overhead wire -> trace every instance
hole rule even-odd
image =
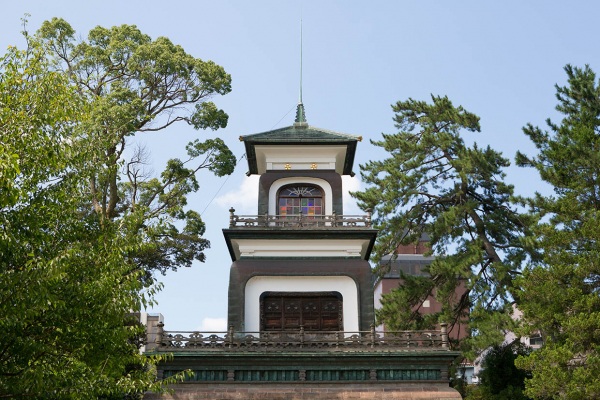
[[[278,122],[271,127],[271,130],[275,128],[280,122],[290,114],[290,112],[296,108],[296,106],[293,106]]]
[[[299,100],[299,104],[302,104],[302,35],[302,1],[300,7],[300,85]],[[230,175],[228,175],[224,181],[201,213],[200,215],[203,215],[222,189],[229,179],[233,173]],[[284,116],[271,127],[271,131],[272,130],[281,123],[282,120],[285,119],[296,106],[293,106]],[[236,161],[236,166],[242,159],[246,157],[245,153]]]
[[[200,214],[202,216],[213,202],[229,179],[233,174],[231,174],[226,177],[226,178],[212,197],[211,199]],[[275,128],[276,126],[280,124],[281,121],[289,115],[289,113],[296,107],[292,107],[271,129],[271,130]],[[239,163],[242,159],[246,157],[246,153],[245,153],[237,160],[236,164],[236,168]]]
[[[200,214],[200,216],[202,216],[220,192],[229,179],[233,174],[228,175],[226,178],[215,193],[211,199]],[[246,153],[244,153],[236,162],[236,167],[238,166],[237,165],[242,159],[246,157]]]

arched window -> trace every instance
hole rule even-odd
[[[278,195],[278,212],[280,216],[288,216],[301,214],[304,216],[320,216],[324,215],[323,191],[320,187],[313,185],[292,184],[282,187]]]

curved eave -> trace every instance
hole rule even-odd
[[[297,145],[321,147],[328,146],[337,146],[342,145],[346,146],[346,150],[343,168],[342,169],[342,175],[353,175],[353,167],[356,149],[357,145],[357,141],[339,142],[340,141],[332,142],[324,142],[314,143],[299,141],[273,142],[263,142],[245,141],[245,149],[248,165],[249,173],[254,175],[259,174],[255,146],[265,145],[274,146],[280,145],[281,146]]]
[[[268,146],[283,146],[296,145],[321,147],[326,146],[346,146],[346,151],[344,163],[342,170],[342,175],[352,175],[352,172],[357,142],[363,139],[359,136],[349,135],[319,128],[308,126],[299,127],[291,126],[271,131],[250,135],[240,137],[240,141],[244,141],[249,170],[249,174],[259,174],[255,147],[263,145]]]
[[[258,228],[249,228],[245,227],[238,229],[223,229],[223,233],[232,261],[237,261],[237,257],[231,240],[240,239],[266,239],[289,240],[301,240],[305,239],[328,240],[359,239],[369,241],[363,259],[368,261],[373,248],[378,231],[372,228],[340,229],[333,228],[300,230],[296,229]]]

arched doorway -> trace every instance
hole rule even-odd
[[[260,309],[261,331],[297,331],[302,327],[307,331],[343,331],[343,302],[342,295],[338,292],[264,292],[260,299]]]

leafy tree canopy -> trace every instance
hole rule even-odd
[[[133,263],[122,255],[139,245],[120,235],[115,224],[101,224],[97,215],[81,213],[80,200],[89,197],[81,184],[80,175],[89,173],[86,157],[90,155],[81,145],[83,139],[78,132],[78,125],[87,115],[86,104],[62,74],[50,71],[44,49],[32,41],[27,52],[11,48],[0,60],[0,235],[0,314],[0,396],[44,398],[95,398],[123,392],[140,393],[154,386],[153,362],[140,355],[134,338],[141,333],[135,324],[127,324],[123,317],[132,309],[139,309],[143,300],[138,292],[142,289],[139,273],[131,273]]]
[[[133,25],[123,25],[110,28],[96,27],[89,32],[87,40],[79,41],[75,39],[75,31],[65,20],[56,18],[43,23],[36,36],[51,52],[56,70],[65,73],[80,95],[90,103],[90,117],[82,127],[88,144],[96,148],[95,169],[86,176],[90,193],[89,203],[81,206],[93,210],[105,221],[117,221],[130,214],[136,214],[136,223],[126,224],[128,234],[143,237],[145,246],[131,255],[136,261],[137,267],[146,271],[146,278],[150,279],[152,271],[176,270],[179,266],[190,266],[193,260],[205,261],[204,251],[210,243],[202,237],[205,227],[198,213],[185,210],[187,195],[198,190],[197,172],[206,169],[219,176],[232,173],[236,163],[236,158],[221,139],[196,140],[187,145],[187,158],[170,160],[159,177],[151,177],[145,169],[149,155],[143,147],[134,148],[126,159],[126,149],[132,145],[134,135],[146,132],[161,131],[178,122],[185,122],[197,129],[218,129],[226,126],[228,115],[209,100],[216,95],[223,95],[231,91],[231,79],[224,69],[213,62],[201,60],[186,53],[183,48],[162,37],[153,40]]]
[[[200,188],[196,173],[204,168],[220,176],[232,172],[236,160],[221,139],[195,140],[187,146],[187,159],[171,159],[159,177],[150,177],[143,169],[148,154],[140,147],[129,160],[124,156],[135,135],[144,131],[161,130],[180,120],[198,128],[217,128],[226,125],[227,115],[206,99],[230,91],[230,78],[220,66],[191,57],[164,37],[154,41],[132,26],[92,29],[87,41],[75,42],[73,29],[63,20],[55,19],[45,23],[35,36],[27,35],[27,50],[10,49],[0,59],[0,317],[0,396],[43,398],[109,398],[162,390],[168,381],[156,382],[154,367],[161,357],[146,357],[138,352],[143,329],[127,316],[150,302],[158,287],[152,284],[151,273],[190,264],[194,259],[203,260],[207,241],[201,237],[205,227],[198,213],[186,209],[186,195]]]

